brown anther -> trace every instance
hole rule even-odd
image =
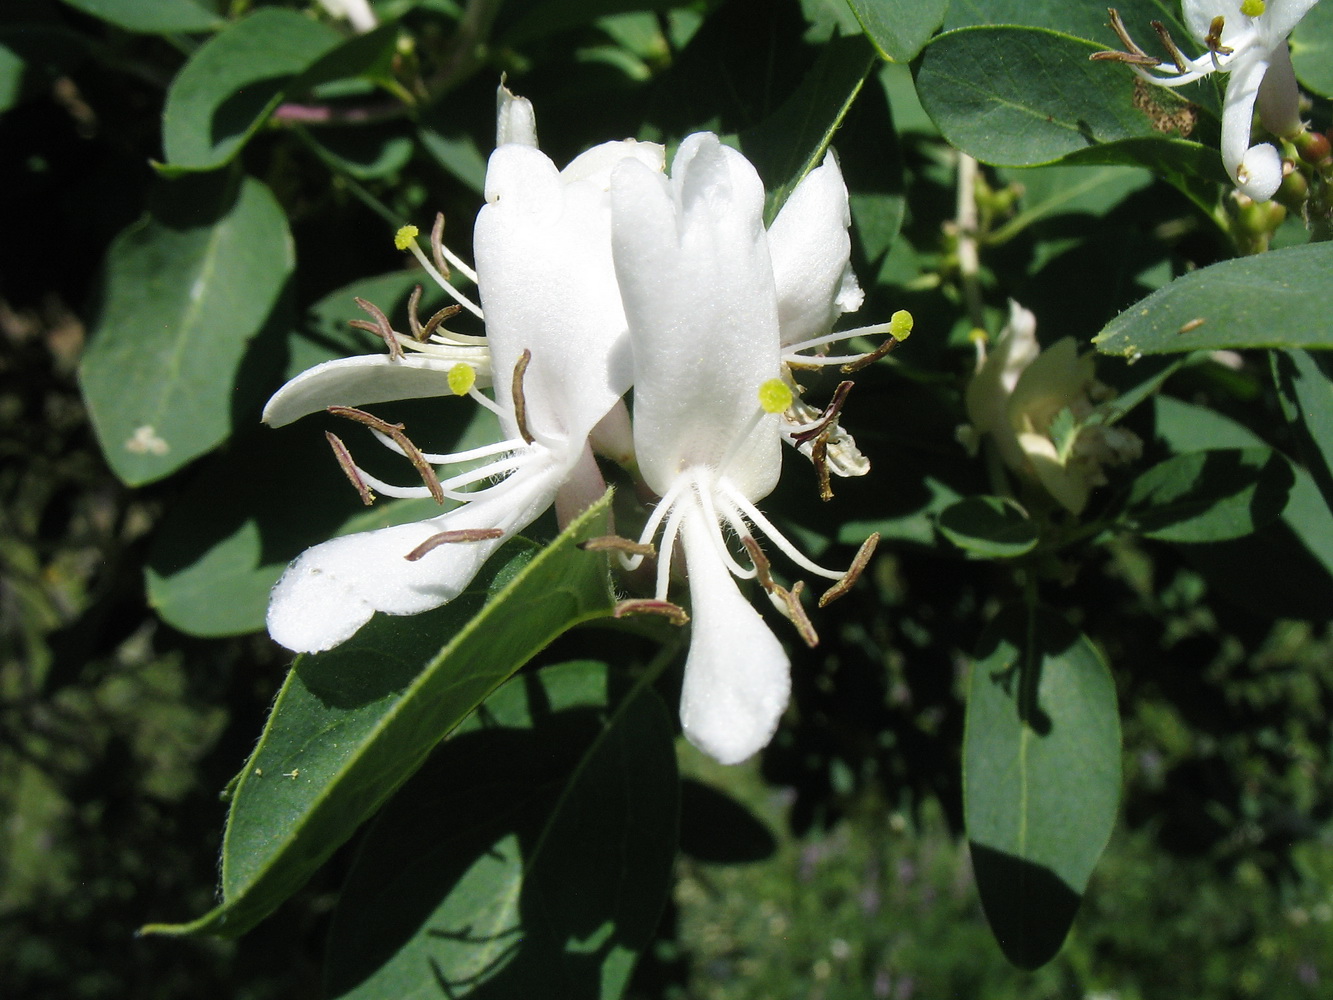
[[[786,363],[789,368],[794,370],[819,371],[823,366],[813,362],[809,362],[787,359]]]
[[[745,535],[740,538],[743,545],[750,557],[756,572],[756,578],[765,591],[772,592],[776,585],[772,578],[770,570],[770,563],[755,539],[749,535]]]
[[[408,314],[409,324],[413,338],[419,343],[425,339],[422,333],[422,328],[418,314],[418,309],[423,290],[422,285],[416,284],[410,295],[408,305]]]
[[[782,603],[781,611],[796,628],[798,633],[809,648],[815,648],[820,640],[800,601],[800,597],[804,589],[804,581],[797,581],[791,590],[774,585],[772,592]]]
[[[428,340],[444,321],[452,317],[462,311],[462,306],[452,304],[442,308],[432,315],[422,329],[418,339],[420,341]]]
[[[633,614],[640,614],[647,613],[660,615],[667,618],[672,625],[682,626],[689,622],[689,617],[685,610],[678,605],[664,600],[648,599],[630,599],[618,603],[613,610],[612,616],[617,619]]]
[[[1177,70],[1182,74],[1188,71],[1189,67],[1188,62],[1174,41],[1165,25],[1161,21],[1153,20],[1150,24],[1168,52]]]
[[[821,608],[843,596],[849,591],[866,567],[880,540],[879,532],[874,532],[862,544],[846,573],[830,588],[821,596],[818,603]]]
[[[460,529],[443,531],[428,538],[404,557],[408,561],[417,561],[441,545],[484,541],[500,539],[504,536],[504,530],[496,528],[488,529]]]
[[[1110,26],[1125,47],[1125,51],[1099,51],[1088,56],[1092,61],[1109,60],[1134,65],[1155,67],[1161,65],[1161,60],[1146,53],[1136,44],[1126,29],[1117,9],[1108,7]]]
[[[374,320],[373,324],[360,320],[349,321],[349,325],[375,333],[384,341],[389,350],[391,358],[401,360],[404,356],[403,350],[396,334],[383,311],[372,303],[360,297],[355,297],[354,301],[358,306],[371,315]]]
[[[437,212],[436,218],[431,231],[430,242],[433,261],[437,269],[446,280],[450,279],[451,273],[443,254],[442,243],[445,221],[443,212]]]
[[[579,543],[576,547],[584,551],[596,552],[605,551],[615,551],[635,555],[652,557],[656,555],[656,551],[653,545],[636,541],[616,535],[609,535],[591,538]]]
[[[525,349],[514,365],[512,382],[512,393],[515,417],[519,432],[525,443],[532,444],[535,440],[527,425],[526,416],[526,404],[523,389],[524,376],[531,361],[531,353],[530,349]]]
[[[1216,55],[1231,55],[1235,50],[1220,43],[1225,24],[1225,17],[1220,15],[1212,19],[1209,30],[1204,39],[1205,45],[1210,52]]]
[[[325,409],[331,414],[347,418],[376,430],[393,440],[402,450],[437,503],[443,504],[445,498],[443,489],[434,470],[426,460],[418,447],[406,436],[404,424],[391,424],[367,412],[353,407],[339,406],[330,406]]]
[[[361,476],[343,441],[331,432],[325,431],[326,437],[342,470],[352,484],[357,490],[364,505],[369,506],[374,503],[375,497]]]
[[[792,439],[794,444],[801,444],[825,434],[836,421],[846,402],[848,396],[855,383],[849,380],[845,380],[838,385],[831,399],[812,426],[806,430],[794,435]]]
[[[840,371],[844,374],[850,374],[869,366],[887,355],[902,342],[890,335],[887,340],[877,349],[855,361],[842,365]]]
[[[833,498],[827,452],[829,434],[826,430],[813,441],[810,457],[818,476],[818,489],[821,500],[827,502]]]

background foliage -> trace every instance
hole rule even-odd
[[[1330,274],[1327,177],[1314,173],[1305,213],[1237,205],[1216,154],[1220,95],[1212,79],[1144,108],[1127,69],[1086,58],[1116,43],[1100,3],[693,0],[378,0],[379,29],[357,35],[315,3],[172,0],[7,0],[0,15],[0,365],[0,583],[0,983],[20,997],[514,996],[558,982],[569,997],[1318,997],[1333,977],[1329,710],[1333,709],[1333,397],[1326,358]],[[819,648],[792,643],[794,705],[772,746],[754,764],[727,770],[672,742],[681,638],[663,626],[610,622],[605,564],[574,545],[602,529],[602,508],[554,542],[555,524],[534,525],[458,603],[416,619],[375,622],[344,648],[296,665],[261,634],[267,591],[291,557],[324,537],[421,516],[415,500],[362,509],[327,455],[318,417],[275,431],[258,425],[263,400],[286,378],[323,360],[376,349],[349,321],[357,294],[400,316],[416,277],[390,243],[396,226],[446,213],[448,243],[465,256],[493,133],[499,74],[536,105],[543,148],[560,164],[595,142],[628,135],[672,143],[695,129],[715,129],[755,161],[770,191],[770,216],[831,140],[851,189],[855,267],[867,292],[866,323],[910,307],[917,332],[891,359],[861,373],[844,422],[876,467],[821,505],[811,472],[793,462],[767,509],[808,548],[843,562],[871,529],[886,541],[858,589],[818,615]],[[976,326],[997,334],[1013,298],[1034,311],[1047,346],[1067,335],[1102,352],[1097,374],[1121,392],[1117,415],[1146,445],[1075,520],[1021,489],[1002,500],[992,471],[957,442]],[[1314,128],[1328,129],[1333,10],[1318,5],[1291,39]],[[432,403],[380,408],[446,451],[486,433]],[[1174,3],[1123,0],[1120,15],[1142,37],[1156,18],[1185,38]],[[1011,796],[1014,769],[1039,796]]]

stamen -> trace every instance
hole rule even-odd
[[[837,420],[854,385],[853,381],[845,380],[838,385],[830,401],[815,421],[792,435],[792,444],[800,444],[824,435]]]
[[[669,488],[667,492],[659,501],[650,515],[638,540],[639,544],[648,544],[655,535],[663,519],[675,506],[680,493],[689,483],[684,477],[678,477]],[[621,557],[621,564],[624,569],[631,572],[638,569],[644,559],[641,555],[628,558]]]
[[[829,432],[826,430],[813,441],[810,458],[816,470],[818,478],[818,489],[821,500],[827,502],[833,498],[828,460],[828,450]]]
[[[449,261],[457,271],[464,275],[475,285],[478,280],[476,271],[450,250],[442,241],[444,226],[444,218],[443,213],[437,213],[437,218],[432,231],[432,239],[433,245],[438,243],[439,253]]]
[[[843,575],[837,571],[825,568],[814,562],[802,553],[746,498],[724,479],[719,481],[718,488],[735,507],[743,514],[746,519],[758,529],[791,560],[808,571],[829,579],[837,580]]]
[[[437,212],[430,236],[430,243],[433,260],[437,269],[447,281],[452,275],[443,255],[442,238],[445,220],[442,212]]]
[[[1089,58],[1094,61],[1111,60],[1139,66],[1154,67],[1161,65],[1161,60],[1148,54],[1137,45],[1127,31],[1117,9],[1108,7],[1110,26],[1125,47],[1125,52],[1110,50],[1093,53]]]
[[[709,524],[713,525],[712,540],[714,548],[732,575],[740,579],[752,579],[756,574],[756,569],[742,566],[734,557],[728,548],[719,526],[722,521],[713,500],[712,490],[701,483],[696,483],[696,493],[703,513]],[[747,527],[737,511],[731,510],[725,512],[727,524],[740,535],[747,533]]]
[[[758,581],[765,591],[771,592],[775,586],[770,570],[771,565],[755,538],[749,534],[742,534],[741,541],[753,563]]]
[[[362,320],[349,320],[349,325],[375,333],[383,339],[389,350],[390,357],[395,360],[403,359],[404,353],[398,339],[399,335],[393,330],[386,315],[377,306],[360,297],[355,297],[354,301],[358,306],[371,315],[375,322],[373,324]]]
[[[1190,67],[1186,59],[1172,38],[1167,28],[1161,21],[1154,20],[1149,23],[1157,33],[1163,45],[1167,50],[1178,72],[1182,74],[1187,73]]]
[[[357,490],[364,505],[369,506],[373,505],[375,497],[364,481],[349,452],[343,441],[331,432],[325,431],[326,437],[342,470],[349,480]]]
[[[532,444],[535,440],[528,427],[526,417],[526,403],[523,390],[523,379],[532,357],[530,349],[525,349],[514,365],[512,382],[512,393],[515,419],[520,435],[527,444]]]
[[[613,551],[648,557],[654,556],[656,551],[653,545],[614,535],[591,538],[579,543],[576,547],[584,551],[596,552],[607,551]]]
[[[843,596],[850,590],[866,567],[880,540],[879,532],[874,532],[862,544],[846,573],[820,597],[818,604],[821,608]]]
[[[889,325],[890,338],[878,348],[856,360],[842,366],[840,370],[844,374],[851,374],[866,367],[884,357],[909,337],[914,323],[912,315],[905,310],[899,310],[891,317]]]
[[[1216,56],[1223,56],[1230,55],[1234,52],[1232,48],[1222,45],[1221,40],[1225,24],[1225,16],[1219,15],[1212,19],[1209,30],[1205,37],[1204,41],[1208,51]]]
[[[662,542],[657,561],[655,584],[655,595],[658,600],[665,600],[669,589],[671,561],[674,555],[674,549],[684,507],[680,504],[673,504],[667,517],[663,532]]]
[[[442,308],[433,314],[417,335],[416,339],[420,342],[428,341],[444,321],[451,318],[463,310],[461,306],[454,304]]]
[[[809,648],[815,648],[819,642],[818,636],[800,601],[800,597],[804,589],[804,581],[797,581],[791,590],[775,585],[771,592],[775,605],[796,628],[798,633]]]
[[[497,527],[487,529],[460,529],[443,531],[428,538],[404,557],[408,561],[417,561],[436,548],[445,544],[463,543],[495,540],[504,537],[505,532]]]
[[[474,385],[467,393],[470,398],[499,417],[503,419],[508,416],[501,407],[488,397],[482,394]]]
[[[432,277],[444,292],[479,318],[484,320],[484,315],[480,307],[456,289],[430,258],[424,254],[416,242],[416,236],[419,231],[414,225],[401,228],[395,238],[395,246],[400,249],[409,251]],[[441,253],[457,265],[462,263],[441,246]],[[464,265],[459,268],[475,282],[477,277],[473,271]],[[433,242],[432,250],[436,249]]]
[[[437,503],[443,504],[445,498],[444,491],[435,473],[421,451],[405,436],[403,424],[391,424],[366,412],[352,407],[338,406],[328,406],[326,411],[337,416],[341,416],[363,424],[385,435],[402,449],[402,453],[412,464]]]
[[[632,614],[651,613],[666,617],[672,625],[682,626],[689,622],[689,616],[683,608],[666,600],[654,599],[632,599],[619,602],[613,610],[612,616],[617,619]]]

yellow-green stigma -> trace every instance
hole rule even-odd
[[[899,310],[892,314],[889,324],[889,332],[897,341],[905,341],[909,336],[914,324],[914,318],[908,310]]]
[[[409,224],[401,227],[396,233],[394,239],[395,248],[401,251],[406,250],[415,243],[415,241],[420,232],[417,226]]]
[[[450,390],[457,396],[467,395],[474,385],[476,380],[475,368],[464,362],[458,362],[448,372],[447,379]]]
[[[1249,17],[1257,17],[1263,15],[1266,9],[1266,5],[1265,0],[1243,0],[1240,6],[1241,13]]]
[[[767,413],[773,414],[783,412],[792,404],[793,396],[791,389],[781,378],[773,378],[760,385],[758,392],[758,397],[761,408]]]

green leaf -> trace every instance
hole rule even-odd
[[[159,479],[213,448],[230,434],[248,346],[264,326],[295,264],[284,212],[264,185],[250,177],[234,183],[219,175],[160,182],[149,215],[122,232],[107,253],[102,304],[80,372],[83,392],[98,439],[112,469],[126,484],[137,485]]]
[[[627,11],[666,11],[681,5],[679,0],[533,0],[523,5],[513,4],[514,10],[506,12],[497,41],[504,46],[513,47],[521,46],[554,33],[587,24],[595,20]]]
[[[1148,153],[1142,148],[1146,140],[1152,153],[1179,162],[1181,169],[1192,170],[1198,145],[1179,138],[1168,138],[1163,131],[1187,134],[1195,121],[1178,97],[1142,82],[1124,67],[1088,60],[1099,47],[1092,42],[1044,29],[1004,26],[983,26],[949,31],[935,38],[925,50],[916,82],[922,104],[947,141],[987,163],[1015,166],[1041,166],[1097,148],[1099,162],[1139,163]]]
[[[1120,42],[1110,27],[1106,4],[1098,2],[1071,2],[1067,0],[951,0],[944,24],[946,30],[979,25],[1017,25],[1044,28],[1096,42],[1100,48],[1118,48]],[[1180,18],[1180,5],[1172,0],[1117,0],[1115,5],[1130,33],[1144,43],[1158,44],[1149,22],[1156,20],[1166,24],[1182,47],[1188,50],[1194,41]]]
[[[217,11],[217,5],[211,0],[63,0],[70,6],[95,17],[131,31],[147,33],[160,33],[201,32],[214,30],[224,23]]]
[[[434,994],[442,985],[452,997],[621,997],[637,953],[650,940],[672,881],[679,795],[671,720],[652,688],[640,687],[614,705],[608,695],[608,670],[602,663],[564,663],[512,681],[496,692],[381,813],[363,840],[332,920],[326,969],[326,995],[351,1000]]]
[[[1328,505],[1333,509],[1333,375],[1330,371],[1330,360],[1327,354],[1314,354],[1304,351],[1273,352],[1270,356],[1285,414],[1297,435],[1308,466]]]
[[[984,558],[1014,558],[1029,551],[1038,543],[1039,529],[1017,502],[1004,498],[991,496],[976,496],[954,503],[939,514],[938,525],[941,533],[971,554]]]
[[[849,0],[850,6],[881,57],[886,60],[897,62],[907,62],[913,59],[943,22],[950,0]]]
[[[1328,324],[1324,303],[1333,297],[1333,243],[1316,243],[1222,262],[1183,275],[1116,316],[1093,340],[1100,352],[1128,357],[1199,350],[1272,347],[1333,347],[1333,333]]]
[[[821,162],[833,136],[841,124],[874,64],[874,54],[862,36],[834,40],[822,47],[816,63],[794,92],[775,112],[756,127],[740,134],[741,151],[752,160],[764,181],[767,192],[765,220],[771,222],[801,179]]]
[[[1007,609],[985,632],[970,677],[963,754],[966,827],[983,908],[998,943],[1011,962],[1028,970],[1042,965],[1058,952],[1115,822],[1120,792],[1120,731],[1114,683],[1103,660],[1092,644],[1053,612],[1037,608],[1030,619],[1022,609]]]
[[[261,921],[310,878],[314,871],[418,769],[435,745],[532,656],[573,625],[609,614],[612,607],[606,556],[578,550],[578,542],[607,532],[608,494],[545,549],[533,556],[529,545],[518,540],[502,549],[463,595],[443,607],[415,616],[377,616],[350,640],[326,654],[299,656],[277,699],[259,744],[235,783],[222,849],[220,905],[190,924],[145,926],[144,933],[240,935]]]
[[[1198,451],[1177,455],[1145,471],[1134,480],[1123,517],[1129,526],[1149,538],[1180,543],[1197,543],[1229,540],[1247,535],[1282,516],[1294,479],[1289,463],[1271,448],[1254,448]]]
[[[1316,4],[1304,17],[1291,36],[1291,52],[1292,62],[1298,79],[1304,87],[1326,98],[1333,97],[1333,7],[1327,4]]]
[[[169,169],[212,170],[233,158],[279,104],[290,83],[344,40],[336,30],[291,10],[264,8],[233,24],[197,50],[172,82],[163,114],[163,148]]]

